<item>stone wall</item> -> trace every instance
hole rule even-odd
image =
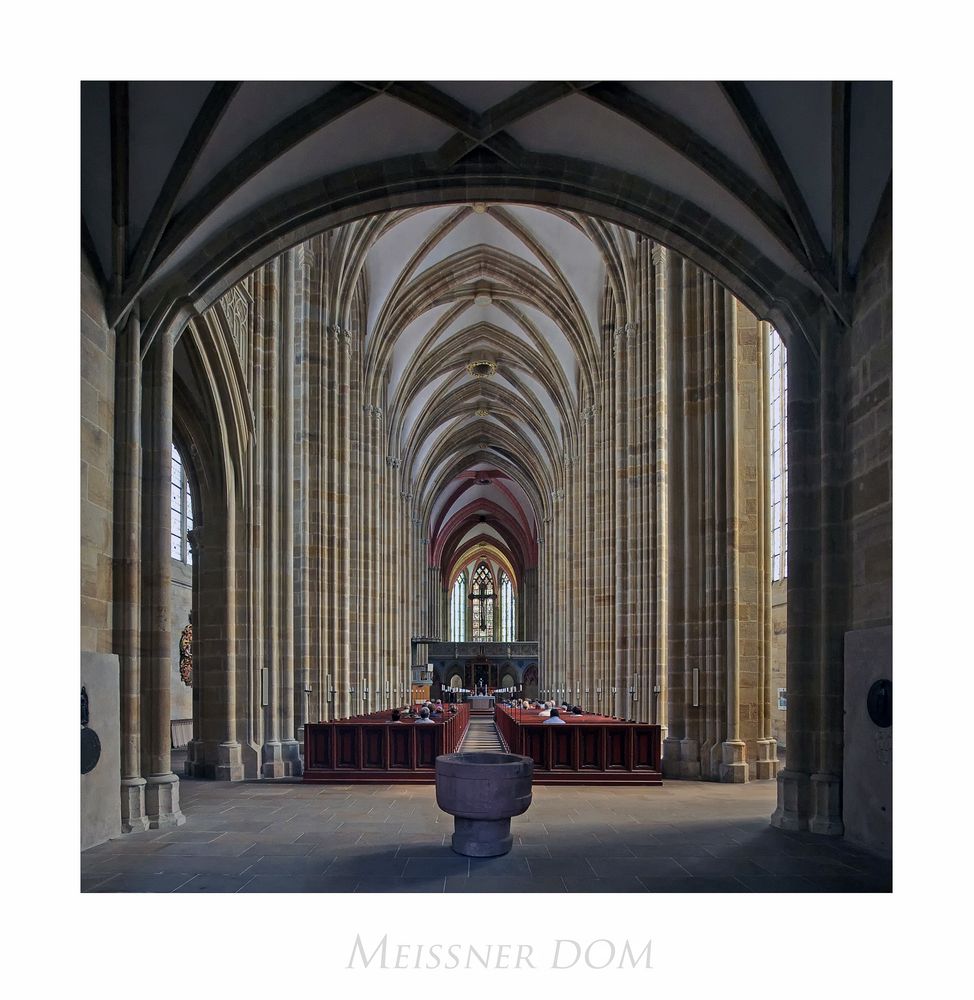
[[[846,363],[849,379],[846,389],[848,476],[846,502],[851,534],[851,629],[891,624],[892,618],[892,222],[890,211],[880,209],[861,262],[854,304],[853,325],[846,342]]]
[[[89,264],[82,254],[81,287],[81,647],[82,651],[112,653],[112,580],[113,530],[112,513],[114,428],[114,366],[115,338],[106,321],[103,296]]]
[[[787,712],[778,707],[779,690],[787,690],[787,579],[772,583],[772,645],[771,650],[772,672],[772,688],[771,717],[773,734],[777,742],[779,751],[786,749],[786,722]]]
[[[189,620],[189,616],[192,609],[192,570],[190,566],[177,560],[172,560],[171,616],[172,636],[172,655],[171,700],[170,714],[172,719],[192,719],[192,687],[187,685],[182,681],[179,670],[180,656],[179,644],[182,632]]]

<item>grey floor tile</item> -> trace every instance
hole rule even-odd
[[[445,892],[445,876],[424,878],[364,878],[359,881],[355,889],[355,893],[441,893]]]
[[[331,865],[332,859],[327,856],[312,855],[300,857],[277,856],[253,857],[246,859],[253,866],[246,871],[256,874],[268,874],[319,875],[324,874]]]
[[[246,853],[250,846],[254,845],[249,841],[244,843],[218,842],[203,844],[193,844],[171,843],[162,845],[158,853],[168,857],[177,855],[191,857],[238,857]]]
[[[846,874],[855,874],[855,870],[847,867],[831,859],[817,858],[807,858],[783,856],[769,856],[755,859],[755,863],[768,874],[784,875],[823,876]]]
[[[892,880],[881,876],[873,876],[856,874],[844,875],[807,876],[816,891],[827,892],[884,893],[892,892]]]
[[[419,877],[434,874],[442,876],[467,875],[470,867],[469,859],[451,852],[450,856],[431,858],[405,858],[405,867],[403,873],[404,877]]]
[[[480,876],[513,875],[529,876],[534,873],[527,858],[507,855],[491,858],[469,858],[469,873],[471,877]],[[548,859],[535,858],[534,863]]]
[[[81,877],[81,891],[86,892],[91,891],[106,881],[114,876],[116,872],[110,871],[106,871],[98,874],[83,874]]]
[[[565,875],[563,879],[567,892],[594,893],[643,893],[647,891],[646,886],[635,876],[624,876],[601,878],[593,876],[575,875]]]
[[[341,877],[314,875],[265,875],[257,874],[240,889],[239,893],[275,892],[273,893],[293,892],[352,893],[360,880],[355,877]]]
[[[247,875],[198,874],[174,891],[178,893],[234,893],[238,891],[250,881],[253,876]]]
[[[314,849],[314,845],[307,843],[283,843],[261,842],[247,847],[241,856],[245,857],[258,856],[266,857],[273,856],[286,856],[299,857],[309,855]]]
[[[114,875],[89,891],[100,893],[111,892],[142,892],[146,893],[163,892],[173,892],[193,876],[186,874],[141,874],[122,873]]]
[[[564,881],[560,878],[553,876],[526,878],[514,876],[478,877],[449,876],[446,880],[445,892],[501,893],[532,893],[536,892],[555,893],[562,893],[566,891]]]
[[[766,875],[762,876],[745,876],[741,877],[740,881],[752,892],[770,892],[803,893],[819,891],[810,880],[801,876],[791,876],[787,875],[779,876]]]
[[[549,844],[548,849],[550,857],[557,859],[586,858],[632,858],[637,856],[627,844],[621,843],[615,844],[597,843],[593,842],[589,843],[582,842],[574,845],[556,844]]]
[[[760,875],[765,874],[766,870],[760,867],[755,861],[749,859],[681,858],[678,863],[693,876],[702,877],[739,877],[743,875]]]
[[[744,883],[737,879],[730,877],[689,877],[685,878],[671,877],[656,877],[640,876],[639,879],[649,892],[680,893],[714,892],[718,893],[737,892],[745,893],[750,891]]]
[[[593,859],[589,861],[595,875],[602,877],[625,875],[630,875],[654,877],[689,877],[689,873],[677,862],[670,858],[651,858],[647,859]]]
[[[382,877],[399,877],[403,875],[407,864],[407,859],[395,860],[397,859],[376,861],[368,858],[339,858],[331,862],[326,870],[328,875],[342,875],[355,876],[359,878]],[[424,875],[420,869],[416,874]]]
[[[533,876],[550,876],[561,877],[570,875],[587,876],[592,876],[596,874],[589,861],[584,858],[576,857],[566,858],[556,857],[551,859],[533,858],[527,860]]]

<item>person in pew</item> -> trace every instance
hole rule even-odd
[[[398,709],[394,709],[391,714],[391,723],[401,723],[401,713]]]
[[[428,708],[425,706],[420,710],[419,717],[416,724],[433,723],[434,720],[430,717],[430,713]]]
[[[580,716],[584,714],[580,706],[572,706],[571,713],[573,715]]]
[[[547,725],[558,724],[562,725],[566,724],[560,716],[559,709],[553,707],[550,711],[550,715],[541,725]]]
[[[550,717],[552,713],[553,709],[546,705],[545,707],[538,712],[538,717],[546,719]]]

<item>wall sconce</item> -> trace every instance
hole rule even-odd
[[[637,694],[636,689],[633,687],[629,689],[629,692],[631,696],[633,701],[637,701]]]
[[[354,685],[349,686],[349,692],[352,696],[356,693],[356,689]]]
[[[653,686],[653,693],[657,695],[661,693],[661,685],[657,684]]]

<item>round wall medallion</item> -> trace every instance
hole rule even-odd
[[[890,680],[882,679],[873,683],[867,695],[867,710],[870,718],[875,725],[881,728],[889,728],[892,724],[892,685]]]
[[[491,377],[496,374],[497,366],[494,361],[484,359],[471,362],[466,365],[466,369],[473,378],[484,378]]]
[[[475,412],[478,417],[485,417],[489,416],[490,411],[486,408],[482,407],[476,410]]]
[[[93,770],[100,760],[101,748],[100,741],[96,733],[91,728],[83,727],[81,731],[81,773],[86,774]]]

